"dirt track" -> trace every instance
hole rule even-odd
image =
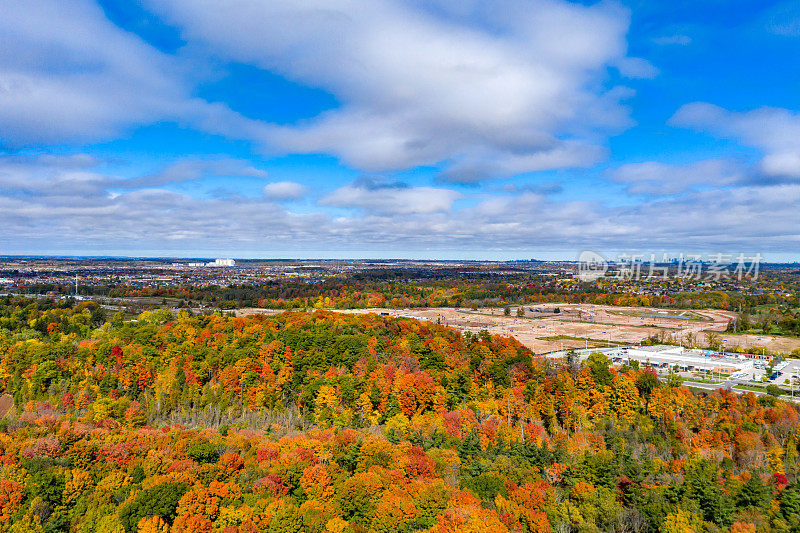
[[[664,315],[676,315],[683,311],[635,307],[618,307],[578,304],[540,304],[525,307],[525,317],[516,317],[516,307],[511,309],[511,316],[504,316],[502,309],[480,309],[476,310],[444,308],[390,309],[380,308],[348,310],[338,310],[338,312],[359,314],[370,313],[383,313],[439,322],[463,331],[477,332],[484,328],[493,334],[512,336],[539,354],[566,348],[579,348],[608,345],[612,343],[637,343],[655,335],[666,341],[687,343],[705,347],[707,342],[707,332],[716,332],[725,342],[726,348],[763,346],[770,352],[778,351],[788,353],[800,347],[800,339],[752,335],[735,335],[722,333],[736,313],[723,310],[695,310],[684,312],[690,318],[672,318]],[[242,309],[236,311],[237,316],[259,313],[274,314],[281,311],[261,309]],[[561,313],[552,312],[557,307]]]

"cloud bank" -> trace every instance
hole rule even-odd
[[[303,212],[293,211],[277,202],[300,190],[285,182],[266,185],[276,194],[254,197],[200,199],[162,187],[126,188],[125,184],[139,178],[120,178],[97,171],[100,162],[86,155],[65,157],[3,158],[0,162],[0,246],[22,252],[59,251],[59,246],[99,253],[137,249],[163,255],[180,255],[188,250],[236,251],[261,249],[268,242],[272,249],[301,251],[305,249],[352,250],[418,250],[461,251],[500,250],[507,252],[543,249],[627,247],[651,250],[670,249],[724,251],[779,251],[800,245],[796,229],[796,210],[800,200],[800,184],[742,185],[731,188],[722,196],[717,188],[689,190],[678,196],[649,200],[630,206],[609,207],[601,202],[554,201],[546,191],[518,190],[488,195],[480,191],[461,193],[449,189],[360,180],[317,197],[309,191],[313,207]],[[53,227],[63,237],[53,246]],[[330,212],[331,206],[347,210],[343,214]],[[177,161],[170,169],[183,166]],[[769,219],[768,227],[760,222]]]
[[[636,50],[658,49],[659,64],[628,53],[632,13],[615,0],[586,5],[560,0],[370,0],[270,2],[259,0],[145,0],[148,16],[178,33],[184,45],[167,52],[117,25],[92,0],[7,0],[0,21],[0,244],[8,252],[97,252],[140,250],[179,256],[185,250],[332,250],[509,250],[689,247],[797,251],[796,211],[800,185],[800,113],[788,108],[694,102],[688,98],[664,111],[652,135],[677,135],[663,154],[638,139],[632,115],[652,121],[634,89],[659,83],[677,63],[669,54],[701,49],[707,33],[696,24],[652,27],[634,43]],[[244,106],[229,87],[241,81],[229,73],[238,65],[296,87],[328,93],[336,105],[279,123],[267,120],[269,106]],[[759,18],[772,39],[792,39],[796,10],[783,6]],[[264,83],[264,94],[246,93],[253,101],[280,102],[280,84]],[[732,147],[715,153],[682,148],[684,139]],[[229,90],[213,100],[205,90],[216,83]]]
[[[151,8],[180,29],[184,38],[215,57],[250,64],[333,93],[344,105],[300,124],[268,128],[262,141],[291,153],[333,153],[349,165],[370,172],[437,164],[445,165],[444,180],[469,181],[547,169],[590,166],[605,154],[601,146],[607,134],[632,124],[621,101],[627,92],[604,85],[610,65],[630,76],[651,77],[656,71],[644,59],[626,58],[626,34],[630,14],[613,1],[585,6],[554,0],[507,0],[491,4],[471,2],[462,5],[449,2],[413,3],[391,0],[353,0],[336,4],[314,0],[281,3],[241,0],[225,3],[174,0],[150,3]]]
[[[736,139],[747,145],[760,149],[764,153],[759,164],[761,172],[767,177],[800,179],[800,113],[785,109],[765,107],[745,112],[732,112],[711,104],[699,102],[685,105],[670,119],[670,123],[676,126],[693,128],[716,136]]]

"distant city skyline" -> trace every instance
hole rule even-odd
[[[528,261],[549,262],[567,262],[578,263],[581,259],[568,255],[562,255],[555,252],[542,253],[537,256],[511,256],[500,253],[493,255],[486,252],[442,254],[425,256],[408,253],[404,255],[391,255],[387,254],[367,255],[339,253],[324,255],[311,254],[296,256],[277,253],[270,255],[244,255],[236,257],[218,258],[213,254],[175,255],[142,254],[134,255],[117,254],[97,255],[62,254],[22,254],[0,255],[0,258],[10,259],[41,258],[90,260],[99,259],[144,260],[170,260],[188,262],[195,260],[233,259],[237,266],[242,266],[238,262],[267,261],[349,261],[413,261],[428,262],[444,261],[455,262],[524,262]],[[758,257],[761,264],[800,264],[800,261],[790,254],[769,254]],[[608,261],[614,263],[627,263],[631,261],[629,252],[603,254]],[[697,254],[702,256],[699,262],[710,263],[716,262],[704,254]],[[651,263],[649,256],[637,260],[641,263]],[[655,263],[678,262],[677,257],[666,261],[655,261]],[[748,260],[757,254],[744,254]],[[734,256],[730,264],[737,263]]]
[[[674,2],[530,0],[473,1],[361,0],[339,3],[304,0],[288,3],[240,0],[217,4],[185,0],[8,0],[0,22],[0,254],[151,257],[574,260],[582,250],[596,250],[611,258],[621,253],[761,253],[767,261],[790,262],[800,259],[800,39],[800,4],[791,1],[707,0]]]

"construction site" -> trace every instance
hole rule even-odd
[[[338,311],[349,313],[375,313],[429,320],[464,331],[478,332],[485,329],[494,334],[514,337],[537,354],[544,354],[567,349],[580,349],[635,345],[654,340],[659,343],[680,346],[706,348],[712,340],[727,352],[758,350],[765,356],[772,354],[789,354],[800,347],[800,338],[727,333],[728,324],[737,317],[735,312],[724,310],[668,310],[653,308],[605,306],[581,304],[539,304],[521,307],[510,307],[506,316],[504,308],[433,308],[393,309],[379,308]]]

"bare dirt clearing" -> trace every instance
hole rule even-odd
[[[709,332],[720,336],[725,342],[726,349],[764,347],[771,352],[789,353],[800,346],[800,339],[757,335],[737,335],[722,333],[737,313],[724,310],[695,310],[689,311],[634,307],[619,307],[579,304],[539,304],[524,307],[524,316],[517,316],[517,307],[511,307],[511,316],[505,316],[503,309],[483,308],[477,310],[446,308],[389,309],[384,308],[332,310],[337,312],[358,314],[379,313],[433,321],[464,331],[476,332],[485,329],[494,334],[514,337],[536,353],[545,353],[562,349],[637,343],[655,335],[665,342],[681,342],[706,347]],[[237,317],[259,313],[276,314],[282,311],[264,309],[236,309]]]

